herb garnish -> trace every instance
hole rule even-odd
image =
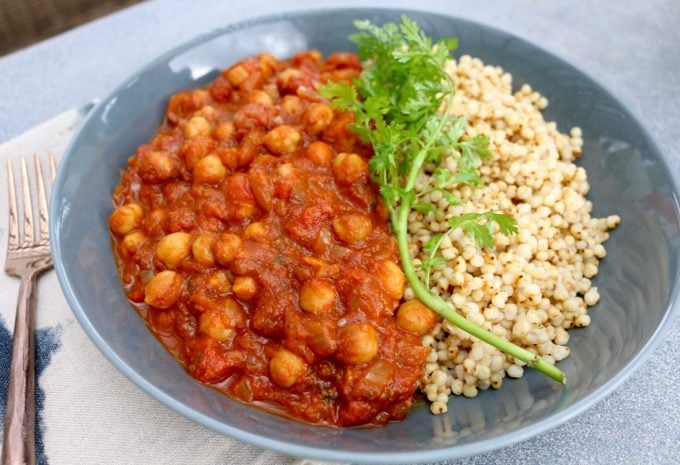
[[[443,239],[450,231],[460,228],[481,247],[493,248],[493,235],[497,230],[506,235],[518,233],[515,219],[499,212],[468,213],[450,218],[448,231],[433,236],[423,247],[427,257],[421,265],[425,274],[425,283],[419,279],[409,250],[408,235],[408,216],[412,209],[425,213],[438,211],[437,207],[421,198],[428,192],[439,191],[451,206],[461,201],[449,191],[451,187],[462,184],[474,187],[482,184],[477,167],[491,156],[486,135],[478,135],[470,139],[463,138],[467,120],[450,114],[455,86],[452,78],[445,70],[446,61],[457,46],[457,39],[443,39],[434,43],[409,17],[403,16],[401,24],[387,23],[380,27],[368,21],[355,21],[357,31],[349,38],[358,45],[358,53],[365,66],[354,87],[344,83],[329,83],[320,88],[320,93],[329,99],[334,107],[354,112],[355,120],[351,129],[374,148],[374,155],[369,162],[371,177],[377,183],[390,216],[392,228],[396,236],[403,270],[416,297],[435,312],[461,329],[558,381],[565,383],[564,373],[537,355],[510,342],[480,327],[456,312],[453,307],[428,289],[431,269],[446,262],[436,254]],[[415,180],[426,163],[440,166],[445,157],[455,157],[456,173],[440,168],[433,170],[434,188],[416,195]]]

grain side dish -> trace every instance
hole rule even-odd
[[[595,305],[599,299],[598,289],[589,281],[597,274],[599,261],[607,255],[602,243],[609,238],[608,231],[621,221],[617,214],[599,219],[591,217],[592,203],[585,198],[589,188],[585,170],[573,163],[581,154],[583,143],[581,130],[575,127],[567,134],[559,133],[555,123],[545,121],[541,113],[548,101],[526,84],[513,94],[511,76],[498,67],[486,66],[478,59],[463,55],[459,61],[448,61],[447,69],[456,84],[452,112],[469,120],[467,135],[489,134],[492,158],[479,169],[485,184],[475,189],[454,187],[450,190],[463,200],[462,205],[446,207],[444,215],[412,213],[409,218],[409,231],[418,263],[427,258],[421,246],[446,226],[447,218],[475,211],[501,210],[516,218],[519,228],[517,236],[494,235],[494,249],[482,249],[458,229],[444,239],[440,252],[448,262],[432,272],[432,292],[442,296],[467,318],[498,335],[540,354],[553,364],[569,356],[568,329],[590,325],[587,307]],[[478,340],[447,322],[438,322],[422,341],[430,350],[420,388],[431,402],[432,413],[446,413],[449,394],[475,397],[480,389],[500,389],[505,377],[522,377],[525,364]],[[430,190],[433,182],[432,171],[421,174],[416,185],[417,192]],[[442,193],[426,193],[426,199],[436,204],[442,201]],[[406,300],[413,298],[413,290],[406,289]],[[450,159],[444,168],[456,170]]]
[[[183,91],[170,98],[163,123],[155,135],[130,158],[113,195],[114,209],[110,217],[114,256],[126,294],[156,336],[194,378],[238,400],[311,423],[335,426],[380,425],[405,417],[419,389],[429,401],[432,413],[446,413],[450,394],[475,397],[479,389],[500,388],[505,376],[520,377],[527,365],[563,384],[566,377],[554,364],[569,354],[567,329],[589,325],[587,309],[600,298],[590,281],[606,253],[602,245],[620,218],[592,219],[585,171],[573,164],[583,145],[579,128],[564,136],[539,113],[548,102],[526,85],[513,94],[511,76],[465,55],[457,62],[450,59],[457,42],[448,38],[435,43],[405,16],[400,25],[356,22],[358,53],[336,52],[325,58],[315,49],[280,60],[267,53],[241,60],[223,71],[208,87]]]

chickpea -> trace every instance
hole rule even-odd
[[[335,287],[327,281],[319,278],[311,278],[303,284],[300,294],[299,300],[299,304],[302,309],[311,313],[317,314],[331,311],[334,307],[336,299],[336,294]]]
[[[335,68],[340,69],[348,69],[361,70],[361,64],[359,59],[356,54],[349,52],[333,52],[328,55],[327,60],[327,64],[331,65]]]
[[[212,138],[204,136],[198,136],[185,141],[180,148],[179,153],[180,157],[185,159],[186,166],[192,169],[199,160],[210,153],[215,149],[215,142]]]
[[[339,330],[339,336],[338,349],[336,355],[339,360],[344,363],[353,365],[366,363],[372,359],[378,353],[378,334],[375,328],[371,324],[365,323],[360,323],[347,326]]]
[[[262,240],[268,238],[268,233],[267,228],[265,224],[261,222],[255,222],[248,225],[245,229],[243,233],[243,238],[250,240]]]
[[[305,153],[308,158],[316,165],[322,167],[329,167],[333,158],[333,151],[331,147],[327,144],[321,141],[315,141],[310,144],[306,149]]]
[[[119,207],[112,213],[109,219],[111,229],[114,233],[122,235],[130,232],[138,226],[143,216],[143,212],[142,207],[135,203],[131,203]]]
[[[264,84],[262,88],[262,90],[270,96],[273,102],[276,102],[280,97],[280,95],[277,86],[274,84],[270,83],[268,84]]]
[[[295,93],[296,88],[295,83],[300,80],[302,76],[302,72],[296,69],[292,68],[288,68],[280,73],[277,77],[277,85],[279,89],[282,93],[286,92],[286,91]]]
[[[276,173],[283,178],[292,178],[294,177],[296,172],[295,168],[292,163],[286,163],[279,165],[276,169]]]
[[[177,232],[166,235],[158,243],[156,249],[156,256],[164,263],[167,268],[172,269],[176,268],[182,260],[183,260],[189,255],[191,246],[191,234],[184,232]]]
[[[187,122],[184,131],[185,138],[190,139],[197,136],[210,136],[212,133],[212,126],[209,121],[205,118],[201,116],[194,116]]]
[[[386,259],[379,263],[378,277],[386,293],[391,297],[395,299],[401,299],[403,295],[406,279],[399,265],[392,260]]]
[[[217,119],[217,112],[215,108],[209,105],[206,105],[193,114],[195,115],[193,116],[201,116],[211,122],[215,122]]]
[[[225,294],[231,290],[231,283],[227,274],[224,270],[216,270],[212,272],[207,281],[208,287],[218,294]]]
[[[366,215],[355,213],[346,214],[340,215],[333,220],[333,228],[336,235],[343,241],[349,244],[353,244],[362,240],[369,236],[373,227],[371,219]]]
[[[223,266],[228,266],[236,257],[242,246],[242,241],[240,237],[236,235],[228,233],[223,233],[215,242],[212,248],[216,261]]]
[[[315,135],[325,130],[330,124],[334,116],[333,108],[326,104],[316,104],[308,107],[304,112],[302,116],[302,121],[308,134]]]
[[[206,102],[208,95],[206,91],[198,89],[191,91],[185,91],[175,95],[170,98],[167,109],[167,115],[168,119],[173,125],[178,123],[179,121],[203,106]]]
[[[153,151],[142,154],[144,155],[140,157],[140,176],[146,181],[156,183],[166,181],[173,178],[178,174],[178,170],[176,162],[165,152],[161,151]]]
[[[146,237],[144,233],[140,231],[133,231],[125,236],[122,242],[122,248],[127,254],[131,254],[135,253],[138,248],[145,239]]]
[[[313,49],[306,52],[308,56],[318,63],[320,63],[323,59],[321,52],[315,49]]]
[[[215,138],[219,140],[232,139],[235,135],[235,128],[233,122],[229,121],[227,122],[223,122],[216,126],[214,133]]]
[[[294,127],[287,125],[280,125],[271,130],[265,135],[264,142],[265,147],[273,154],[278,155],[294,152],[298,147],[301,137],[300,132]]]
[[[274,56],[268,53],[260,53],[258,56],[260,63],[260,70],[267,76],[271,76],[277,68],[278,60]]]
[[[225,342],[232,337],[236,329],[245,325],[245,315],[239,304],[235,300],[227,297],[220,306],[215,308],[211,308],[201,313],[198,323],[199,331],[220,342]]]
[[[195,182],[202,182],[214,184],[222,180],[227,174],[227,170],[217,155],[213,154],[209,154],[196,163],[193,172]]]
[[[174,305],[179,298],[182,290],[184,279],[180,274],[170,270],[166,270],[157,274],[146,284],[145,291],[145,303],[154,307],[162,309],[166,309]]]
[[[256,213],[257,209],[256,205],[251,202],[246,202],[244,201],[239,204],[234,214],[235,219],[239,220],[243,220],[252,217]]]
[[[296,96],[292,95],[287,95],[282,98],[281,103],[282,106],[288,114],[292,115],[296,114],[300,112],[302,108],[302,103],[300,98]]]
[[[350,185],[367,180],[368,175],[368,166],[365,160],[355,153],[340,153],[333,161],[332,169],[337,183],[341,185]]]
[[[226,342],[234,333],[234,329],[227,326],[222,322],[219,310],[210,309],[202,313],[199,318],[199,331],[204,334],[219,342]]]
[[[201,265],[208,266],[213,266],[215,260],[212,248],[216,238],[212,235],[206,234],[202,234],[195,239],[192,245],[192,253],[194,257]]]
[[[273,105],[273,100],[269,94],[264,91],[260,90],[254,90],[250,96],[250,102],[252,103],[266,105]]]
[[[282,387],[290,387],[296,383],[301,376],[303,376],[306,370],[306,366],[304,362],[300,357],[284,348],[280,348],[274,355],[270,361],[269,370],[273,381],[278,385]]]
[[[227,78],[230,83],[234,86],[238,86],[242,83],[249,77],[249,73],[245,67],[241,64],[237,64],[231,68],[227,72]]]
[[[399,327],[407,331],[410,331],[422,336],[429,332],[433,328],[436,323],[436,314],[420,301],[415,299],[402,303],[397,312],[396,320]]]
[[[234,293],[239,299],[247,301],[252,299],[256,295],[258,288],[257,283],[254,278],[247,276],[236,276],[232,288]]]

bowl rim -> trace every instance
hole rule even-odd
[[[155,386],[125,362],[104,339],[89,319],[83,307],[75,296],[75,291],[64,267],[60,245],[61,217],[59,213],[59,198],[66,181],[67,167],[72,161],[68,158],[85,128],[97,112],[141,74],[177,55],[223,35],[270,22],[343,12],[354,12],[358,15],[379,12],[385,13],[422,14],[451,19],[501,33],[552,57],[562,65],[586,77],[597,90],[620,106],[623,114],[639,127],[651,151],[659,154],[659,162],[670,180],[675,211],[680,215],[678,179],[673,176],[666,158],[643,124],[617,97],[598,81],[560,56],[510,32],[469,19],[429,10],[363,6],[329,6],[256,16],[232,23],[196,37],[177,46],[156,57],[131,74],[97,103],[80,124],[64,152],[54,184],[49,207],[49,232],[52,239],[52,256],[57,277],[71,310],[81,326],[100,352],[122,373],[138,387],[167,407],[195,422],[221,434],[252,445],[286,454],[314,459],[382,464],[407,463],[422,463],[467,457],[499,449],[530,438],[561,425],[606,398],[635,372],[647,360],[669,331],[679,314],[680,272],[676,274],[663,317],[649,338],[619,372],[597,389],[569,407],[537,422],[489,439],[471,443],[413,452],[354,452],[308,446],[262,436],[215,420],[178,401]],[[676,255],[680,256],[680,250],[676,250]]]

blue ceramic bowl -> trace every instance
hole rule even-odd
[[[128,157],[153,134],[160,122],[169,96],[182,89],[204,85],[215,77],[218,71],[243,57],[266,50],[282,58],[304,49],[315,48],[325,53],[354,48],[347,38],[355,18],[366,18],[375,22],[398,21],[400,12],[381,9],[341,9],[274,16],[234,25],[199,38],[160,57],[127,80],[93,109],[64,155],[52,197],[50,230],[55,264],[61,286],[79,322],[103,354],[134,383],[167,406],[205,426],[242,441],[294,455],[351,462],[385,463],[434,461],[479,453],[520,441],[562,423],[597,402],[611,392],[647,358],[677,312],[673,305],[678,289],[679,227],[678,191],[660,152],[633,116],[604,89],[574,67],[524,40],[482,25],[450,17],[420,12],[408,12],[431,36],[459,36],[461,47],[458,54],[468,53],[513,73],[515,86],[528,82],[551,101],[546,116],[563,130],[580,125],[585,143],[581,163],[588,171],[595,217],[618,213],[623,221],[607,244],[608,254],[595,281],[603,298],[591,312],[592,323],[588,328],[571,331],[571,356],[560,364],[570,383],[565,387],[531,371],[523,379],[506,382],[501,390],[484,392],[476,399],[453,399],[448,415],[431,416],[426,405],[416,405],[403,422],[376,429],[336,429],[311,426],[272,415],[234,401],[195,382],[151,334],[126,299],[113,262],[108,227],[112,193]]]

